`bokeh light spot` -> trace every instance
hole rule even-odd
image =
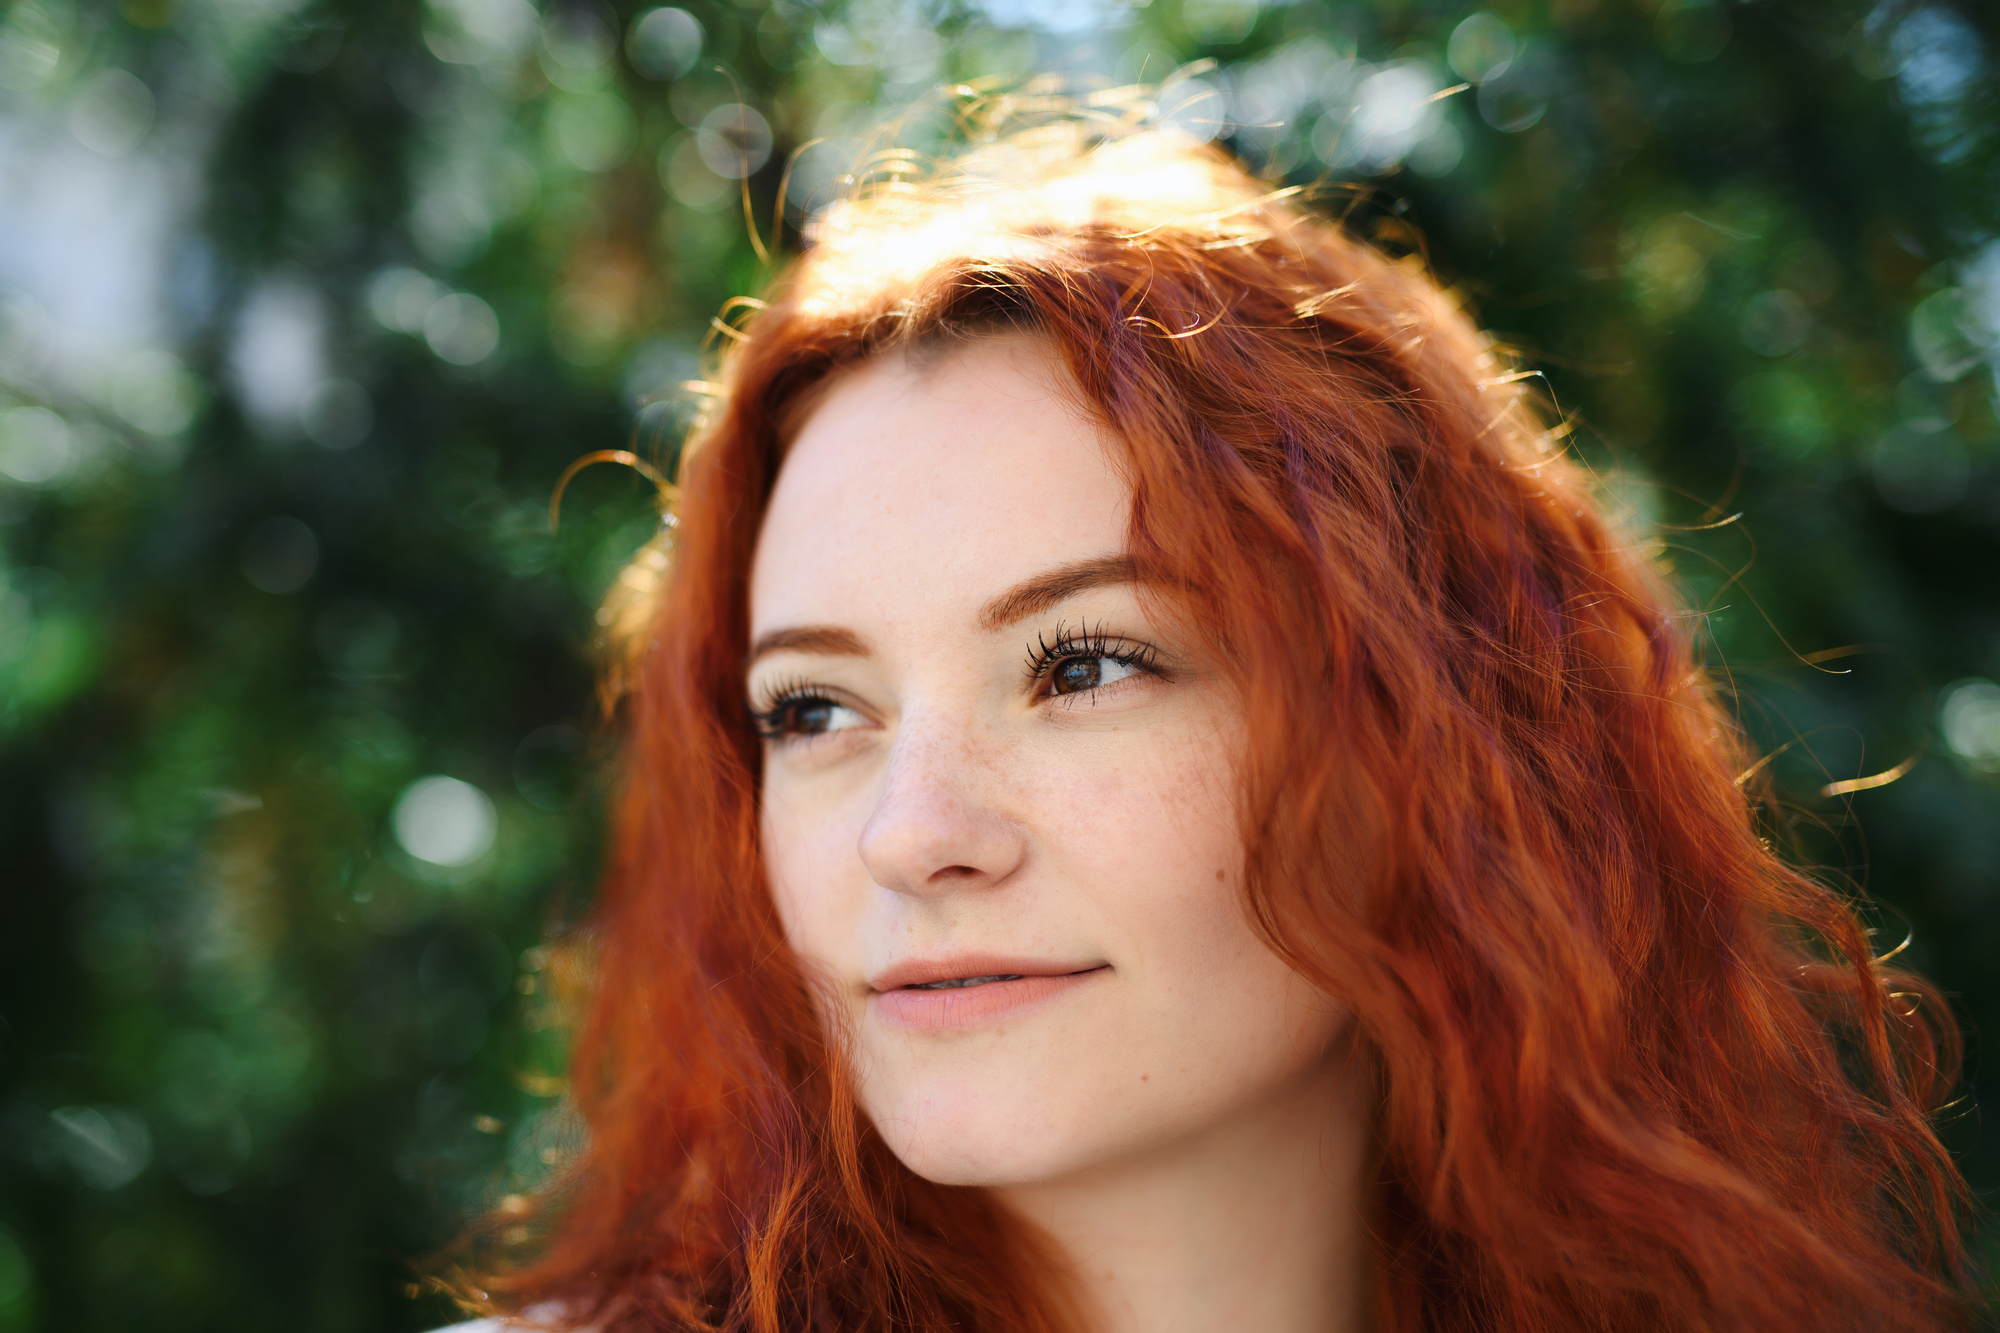
[[[768,161],[773,145],[772,130],[762,114],[753,108],[739,102],[716,107],[704,117],[697,132],[696,143],[702,162],[718,176],[733,180],[753,175]]]
[[[497,832],[497,817],[491,800],[476,786],[448,776],[433,774],[410,784],[399,797],[392,816],[392,828],[397,842],[405,852],[421,861],[449,868],[464,867],[483,857],[492,846]]]
[[[1504,72],[1515,56],[1517,45],[1513,33],[1506,23],[1493,14],[1481,12],[1466,18],[1453,30],[1447,46],[1447,61],[1453,71],[1462,78],[1475,84],[1484,82]]]
[[[700,68],[675,81],[668,92],[668,105],[675,118],[688,129],[698,129],[711,110],[738,101],[741,95],[737,83],[718,68]]]
[[[48,409],[37,407],[19,407],[0,413],[0,472],[17,482],[32,486],[45,486],[60,480],[69,469],[76,453],[72,432],[64,419]]]
[[[542,22],[542,42],[544,51],[558,64],[577,70],[594,70],[605,65],[616,45],[616,38],[609,14],[596,4],[568,4],[554,9]]]
[[[1972,303],[1960,288],[1948,288],[1926,298],[1913,309],[1910,319],[1911,346],[1925,372],[1938,381],[1950,381],[1959,378],[1984,358],[1983,331]]]
[[[1190,35],[1204,44],[1230,44],[1242,41],[1254,27],[1260,12],[1259,0],[1184,0],[1182,20]]]
[[[1449,120],[1442,120],[1412,149],[1407,159],[1410,167],[1420,175],[1435,178],[1447,175],[1457,167],[1464,154],[1464,140],[1459,130]]]
[[[433,303],[424,318],[422,328],[426,343],[439,358],[455,365],[467,366],[477,364],[493,354],[498,345],[500,332],[497,316],[486,302],[470,294],[458,293],[441,297]]]
[[[1523,42],[1505,65],[1491,73],[1479,85],[1475,103],[1480,115],[1491,127],[1505,133],[1521,133],[1541,122],[1556,91],[1559,80],[1559,66],[1550,50],[1531,42]]]
[[[75,14],[66,6],[21,3],[11,6],[7,22],[0,29],[0,86],[18,92],[33,92],[55,77],[62,60],[65,38],[70,36]]]
[[[106,69],[88,78],[78,90],[67,120],[73,136],[89,150],[113,159],[128,155],[146,138],[154,121],[155,99],[147,84],[123,69]]]
[[[671,139],[661,152],[659,167],[662,184],[679,203],[698,212],[715,212],[728,203],[735,193],[731,183],[711,170],[703,160],[695,137],[690,135]]]
[[[1700,299],[1706,287],[1710,236],[1686,214],[1674,213],[1660,219],[1647,228],[1628,267],[1641,313],[1649,320],[1661,321],[1690,310]]]
[[[438,283],[419,271],[400,265],[391,265],[380,270],[371,277],[366,289],[366,300],[370,313],[380,325],[393,331],[412,334],[422,333],[425,318],[432,306],[445,292]]]
[[[1376,170],[1400,162],[1438,124],[1438,105],[1431,100],[1440,87],[1434,72],[1421,62],[1407,61],[1381,68],[1363,80],[1356,90],[1356,102],[1349,130],[1351,137],[1345,159]]]
[[[490,240],[493,227],[492,213],[481,200],[463,190],[430,190],[420,196],[413,207],[410,219],[412,235],[423,254],[434,263],[447,266],[464,264],[484,252]]]
[[[113,373],[108,395],[113,410],[132,425],[154,436],[172,436],[188,428],[203,397],[199,384],[174,355],[157,350],[138,352],[122,360]]]
[[[689,71],[700,56],[704,34],[700,22],[684,9],[663,7],[647,11],[632,25],[626,40],[627,55],[635,70],[651,80],[674,80]]]
[[[594,92],[563,99],[550,113],[549,133],[558,153],[578,168],[593,173],[606,171],[624,161],[631,151],[636,129],[630,110],[618,96],[609,92]]]
[[[136,1178],[152,1160],[152,1138],[144,1120],[132,1112],[113,1107],[71,1106],[53,1110],[48,1118],[58,1149],[78,1177],[89,1187],[104,1191],[117,1190]]]
[[[230,367],[240,399],[255,431],[267,438],[295,437],[300,429],[300,414],[310,392],[326,378],[327,320],[324,303],[317,289],[302,277],[288,274],[255,285],[239,312],[229,346]]]
[[[534,7],[525,0],[429,0],[422,38],[434,56],[449,63],[476,64],[518,52],[533,38],[539,21]]]
[[[1974,768],[1984,772],[2000,772],[2000,686],[1990,680],[1974,677],[1955,682],[1943,692],[1939,709],[1940,730],[1949,749]]]

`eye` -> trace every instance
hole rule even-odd
[[[754,714],[758,732],[767,739],[778,740],[815,736],[864,726],[867,720],[855,709],[819,694],[796,694],[780,698],[768,708]]]
[[[1061,695],[1086,692],[1137,674],[1140,667],[1117,657],[1102,655],[1065,657],[1055,663],[1048,674],[1050,694]]]
[[[1158,652],[1152,645],[1083,625],[1073,631],[1058,625],[1052,642],[1040,635],[1028,648],[1027,678],[1036,697],[1085,695],[1135,675],[1144,674],[1166,677],[1158,663]]]

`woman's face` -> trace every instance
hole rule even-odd
[[[1161,604],[1130,582],[1123,552],[1130,498],[1102,431],[1064,398],[1065,373],[1033,339],[982,339],[922,364],[884,357],[842,376],[807,420],[781,471],[757,547],[751,590],[754,649],[746,683],[765,738],[761,841],[787,939],[824,988],[829,1023],[850,1030],[860,1103],[892,1150],[916,1173],[942,1183],[1006,1186],[1047,1182],[1173,1150],[1254,1121],[1270,1106],[1320,1098],[1345,1013],[1302,983],[1252,932],[1239,903],[1240,849],[1231,769],[1242,723],[1230,686]]]

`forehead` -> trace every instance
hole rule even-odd
[[[753,634],[788,625],[926,612],[970,615],[992,595],[1056,564],[1122,551],[1130,490],[1114,468],[1114,442],[1077,404],[1067,373],[1039,341],[1016,335],[981,339],[923,359],[887,354],[842,375],[808,416],[780,472],[759,538],[751,586]]]

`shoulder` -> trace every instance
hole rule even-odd
[[[550,1321],[547,1314],[530,1311],[517,1316],[496,1316],[457,1324],[434,1330],[433,1333],[556,1333],[559,1326]]]

